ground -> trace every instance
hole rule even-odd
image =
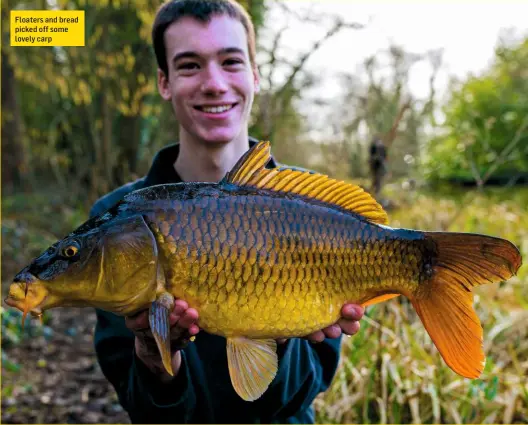
[[[92,309],[65,308],[52,311],[45,327],[41,327],[35,319],[31,320],[30,329],[25,331],[19,344],[3,344],[2,391],[2,423],[130,423],[127,413],[119,405],[115,391],[104,377],[98,365],[93,347],[93,330],[95,323],[95,313]]]

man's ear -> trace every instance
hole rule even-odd
[[[161,96],[164,100],[169,101],[171,98],[171,92],[168,78],[162,70],[158,68],[157,73],[157,80],[158,90]]]
[[[256,94],[260,92],[260,77],[259,73],[258,68],[259,67],[255,66],[253,68],[254,87],[254,93]]]

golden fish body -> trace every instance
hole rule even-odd
[[[342,306],[348,301],[362,303],[384,292],[414,292],[427,277],[425,272],[430,260],[425,240],[419,232],[399,231],[374,225],[346,212],[256,190],[251,192],[246,189],[229,191],[204,186],[197,198],[186,201],[152,201],[152,212],[144,216],[156,237],[160,250],[168,291],[178,298],[184,299],[200,312],[200,327],[209,332],[225,336],[243,336],[255,338],[271,338],[303,336],[337,322]]]
[[[16,276],[6,299],[8,305],[38,316],[45,309],[67,305],[96,307],[121,315],[129,315],[148,308],[150,326],[167,371],[172,374],[170,343],[169,317],[175,298],[182,298],[199,311],[199,326],[209,332],[226,337],[229,374],[235,390],[245,400],[251,401],[260,397],[274,378],[278,365],[275,339],[303,336],[337,322],[342,305],[348,302],[368,305],[400,295],[408,297],[447,365],[462,376],[476,379],[483,369],[485,357],[482,347],[483,330],[472,306],[472,288],[481,284],[509,279],[521,265],[520,252],[510,241],[482,235],[441,232],[426,232],[386,227],[387,216],[379,204],[359,187],[334,180],[319,174],[281,168],[265,169],[270,155],[269,143],[261,143],[250,149],[220,183],[191,183],[155,186],[133,192],[105,213],[88,221],[34,260]]]

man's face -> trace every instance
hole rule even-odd
[[[180,125],[180,137],[192,143],[226,143],[238,137],[247,138],[247,128],[254,95],[258,89],[258,74],[250,62],[246,32],[241,22],[228,16],[221,15],[213,17],[209,23],[203,23],[189,17],[185,17],[171,24],[165,32],[165,41],[167,61],[169,71],[168,80],[162,71],[158,71],[158,86],[160,93],[165,100],[171,100],[176,118]]]

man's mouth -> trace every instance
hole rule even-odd
[[[195,106],[194,108],[200,111],[207,113],[216,114],[220,114],[228,111],[235,107],[238,104],[234,103],[231,103],[233,104],[229,104],[210,106],[203,105],[199,106]]]

